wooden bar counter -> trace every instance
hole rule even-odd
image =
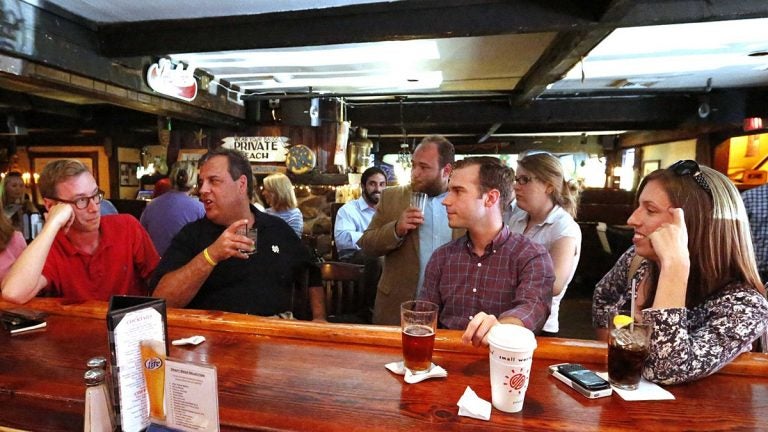
[[[384,364],[401,359],[399,328],[285,321],[225,313],[187,310],[169,310],[169,332],[170,340],[200,334],[208,340],[197,347],[171,347],[171,357],[216,365],[218,373],[221,430],[320,431],[372,431],[483,430],[527,431],[694,430],[768,430],[768,357],[762,354],[744,354],[721,372],[694,383],[668,387],[677,400],[665,401],[626,402],[617,395],[595,400],[586,399],[547,374],[547,365],[562,362],[578,362],[597,370],[605,370],[606,345],[598,342],[539,337],[523,412],[510,414],[493,409],[490,422],[458,416],[456,403],[468,385],[482,398],[491,401],[487,350],[461,344],[459,331],[438,331],[434,361],[448,370],[448,377],[410,385],[384,368]],[[82,431],[85,387],[82,379],[88,357],[108,354],[104,303],[92,302],[76,305],[62,305],[55,299],[36,299],[24,306],[49,312],[47,329],[11,337],[4,331],[0,337],[0,426],[39,431]],[[0,310],[16,306],[0,301]]]

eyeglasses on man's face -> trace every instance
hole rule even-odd
[[[525,175],[515,176],[514,181],[515,183],[521,185],[525,185],[529,183],[537,177]]]
[[[100,189],[97,193],[91,196],[83,197],[78,198],[74,200],[67,200],[54,197],[49,199],[69,204],[75,205],[76,208],[81,210],[87,208],[91,200],[94,204],[99,205],[102,201],[104,197],[105,192]]]
[[[692,160],[680,160],[668,168],[678,176],[691,175],[699,186],[711,196],[712,195],[711,188],[704,177],[698,164],[698,163]]]

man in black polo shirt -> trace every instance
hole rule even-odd
[[[320,274],[307,249],[283,220],[260,211],[250,204],[253,191],[253,179],[250,163],[242,153],[232,149],[218,148],[210,151],[201,158],[198,182],[200,199],[204,206],[207,217],[188,224],[175,236],[157,268],[151,282],[154,297],[165,298],[169,307],[184,307],[198,309],[218,310],[269,316],[292,310],[294,283],[309,271],[309,294],[313,320],[324,320],[325,314]],[[258,230],[257,253],[249,255],[244,252],[254,249],[253,241],[237,232],[255,224]]]

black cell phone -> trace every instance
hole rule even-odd
[[[574,364],[563,364],[558,366],[558,372],[584,388],[590,390],[602,390],[610,387],[609,383],[594,372],[586,368],[579,364]]]
[[[12,335],[32,331],[46,327],[45,314],[44,312],[35,311],[23,309],[17,309],[13,310],[8,310],[0,311],[0,320],[4,326]]]

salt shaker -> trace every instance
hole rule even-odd
[[[84,432],[112,432],[114,429],[114,423],[105,380],[105,372],[100,369],[89,369],[84,376],[86,387],[84,422]]]
[[[107,388],[108,396],[108,402],[110,403],[110,407],[114,407],[113,401],[114,389],[112,383],[111,376],[107,370],[107,359],[103,356],[91,357],[87,362],[86,365],[88,369],[98,369],[104,371],[104,380]]]

